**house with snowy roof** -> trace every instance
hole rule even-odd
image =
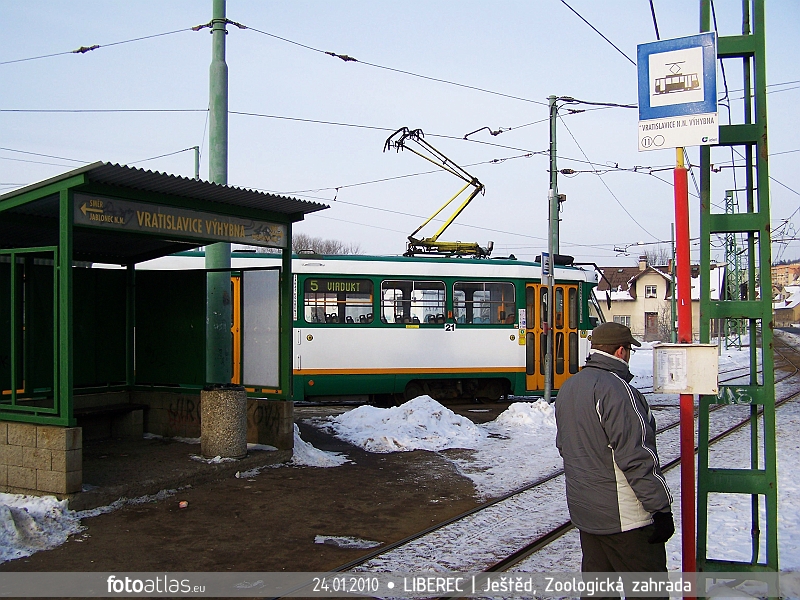
[[[671,312],[672,280],[669,266],[649,266],[646,256],[641,256],[636,267],[601,267],[602,277],[595,291],[606,320],[620,323],[629,327],[636,338],[646,341],[669,341],[670,337],[672,316]],[[691,265],[692,325],[693,337],[699,340],[700,294],[699,265]],[[724,267],[711,265],[711,299],[719,299],[719,290],[724,286]],[[712,336],[716,328],[712,325]]]
[[[789,327],[800,322],[800,285],[788,285],[783,288],[782,299],[773,302],[774,324],[775,327]]]

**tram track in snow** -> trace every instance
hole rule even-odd
[[[332,572],[355,571],[469,571],[484,570],[488,572],[504,571],[546,547],[572,529],[564,499],[563,469],[559,469],[528,484],[406,538],[375,550],[337,568]],[[678,421],[660,428],[657,433],[659,449],[665,471],[674,468],[680,461]],[[711,422],[712,443],[716,443],[750,422],[749,414],[745,419],[734,415],[715,419]],[[792,370],[775,383],[798,376],[799,356],[794,362],[786,357],[776,345],[775,352],[783,357]],[[470,547],[470,564],[464,564],[459,548]],[[794,392],[775,402],[777,406],[800,396],[800,392]],[[750,376],[748,372],[725,379],[720,382],[734,384],[739,379]],[[776,341],[800,355],[800,349],[790,345],[776,336]],[[726,373],[735,373],[749,368],[728,369]],[[496,536],[488,531],[499,532]]]
[[[558,539],[574,528],[571,521],[567,520],[560,524],[523,547],[484,569],[485,572],[503,572],[527,559],[534,554],[543,550],[551,543]],[[740,418],[734,423],[709,438],[709,445],[717,443],[750,424],[750,415],[745,418]],[[798,375],[800,359],[796,363],[790,359],[776,346],[773,350],[782,356],[785,361],[785,365],[791,366],[792,372],[786,376],[776,381],[776,384],[789,379]],[[776,408],[800,396],[800,391],[796,391],[787,394],[782,398],[775,400]],[[662,465],[662,471],[666,472],[675,468],[680,465],[680,454]],[[782,344],[784,349],[788,349],[800,355],[800,348],[790,345],[776,336],[774,339]],[[758,414],[759,418],[763,411],[759,409]],[[694,451],[697,453],[697,446]],[[745,405],[749,410],[749,405]]]

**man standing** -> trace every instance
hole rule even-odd
[[[656,449],[655,421],[645,397],[629,384],[633,377],[628,368],[633,345],[641,346],[625,325],[611,322],[598,326],[592,333],[592,347],[585,368],[567,380],[561,388],[556,399],[557,446],[564,463],[567,499],[571,520],[580,531],[583,572],[666,572],[665,542],[675,533],[671,507],[672,497],[661,470]]]

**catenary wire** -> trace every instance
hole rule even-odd
[[[244,26],[245,29],[295,45],[316,52],[340,59],[345,62],[354,62],[372,67],[436,82],[508,98],[544,106],[548,106],[547,102],[540,101],[495,91],[484,88],[420,74],[405,70],[360,60],[348,55],[326,51],[304,44],[252,27]]]
[[[615,200],[623,210],[631,219],[635,223],[646,233],[655,239],[659,239],[649,231],[640,223],[633,216],[622,203],[606,183],[599,173],[597,176]],[[589,161],[588,157],[569,128],[564,122],[563,118],[559,117],[562,123],[585,158]]]
[[[621,54],[629,61],[636,67],[636,62],[632,59],[594,26],[564,0],[560,1],[566,6],[592,29]]]
[[[26,58],[9,60],[0,62],[0,65],[4,65],[41,59],[71,54],[84,54],[98,49],[139,41],[170,35],[178,33],[192,31],[192,28],[184,28],[177,30],[155,34],[104,44],[95,44],[91,46],[82,46],[78,49]]]

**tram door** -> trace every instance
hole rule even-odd
[[[558,284],[554,286],[553,310],[553,343],[554,351],[551,369],[554,389],[558,389],[568,377],[578,371],[578,286]],[[527,391],[544,390],[544,383],[546,344],[546,331],[544,326],[548,317],[548,307],[547,286],[536,283],[528,283],[526,287],[526,315],[527,319],[526,340],[526,387]]]

